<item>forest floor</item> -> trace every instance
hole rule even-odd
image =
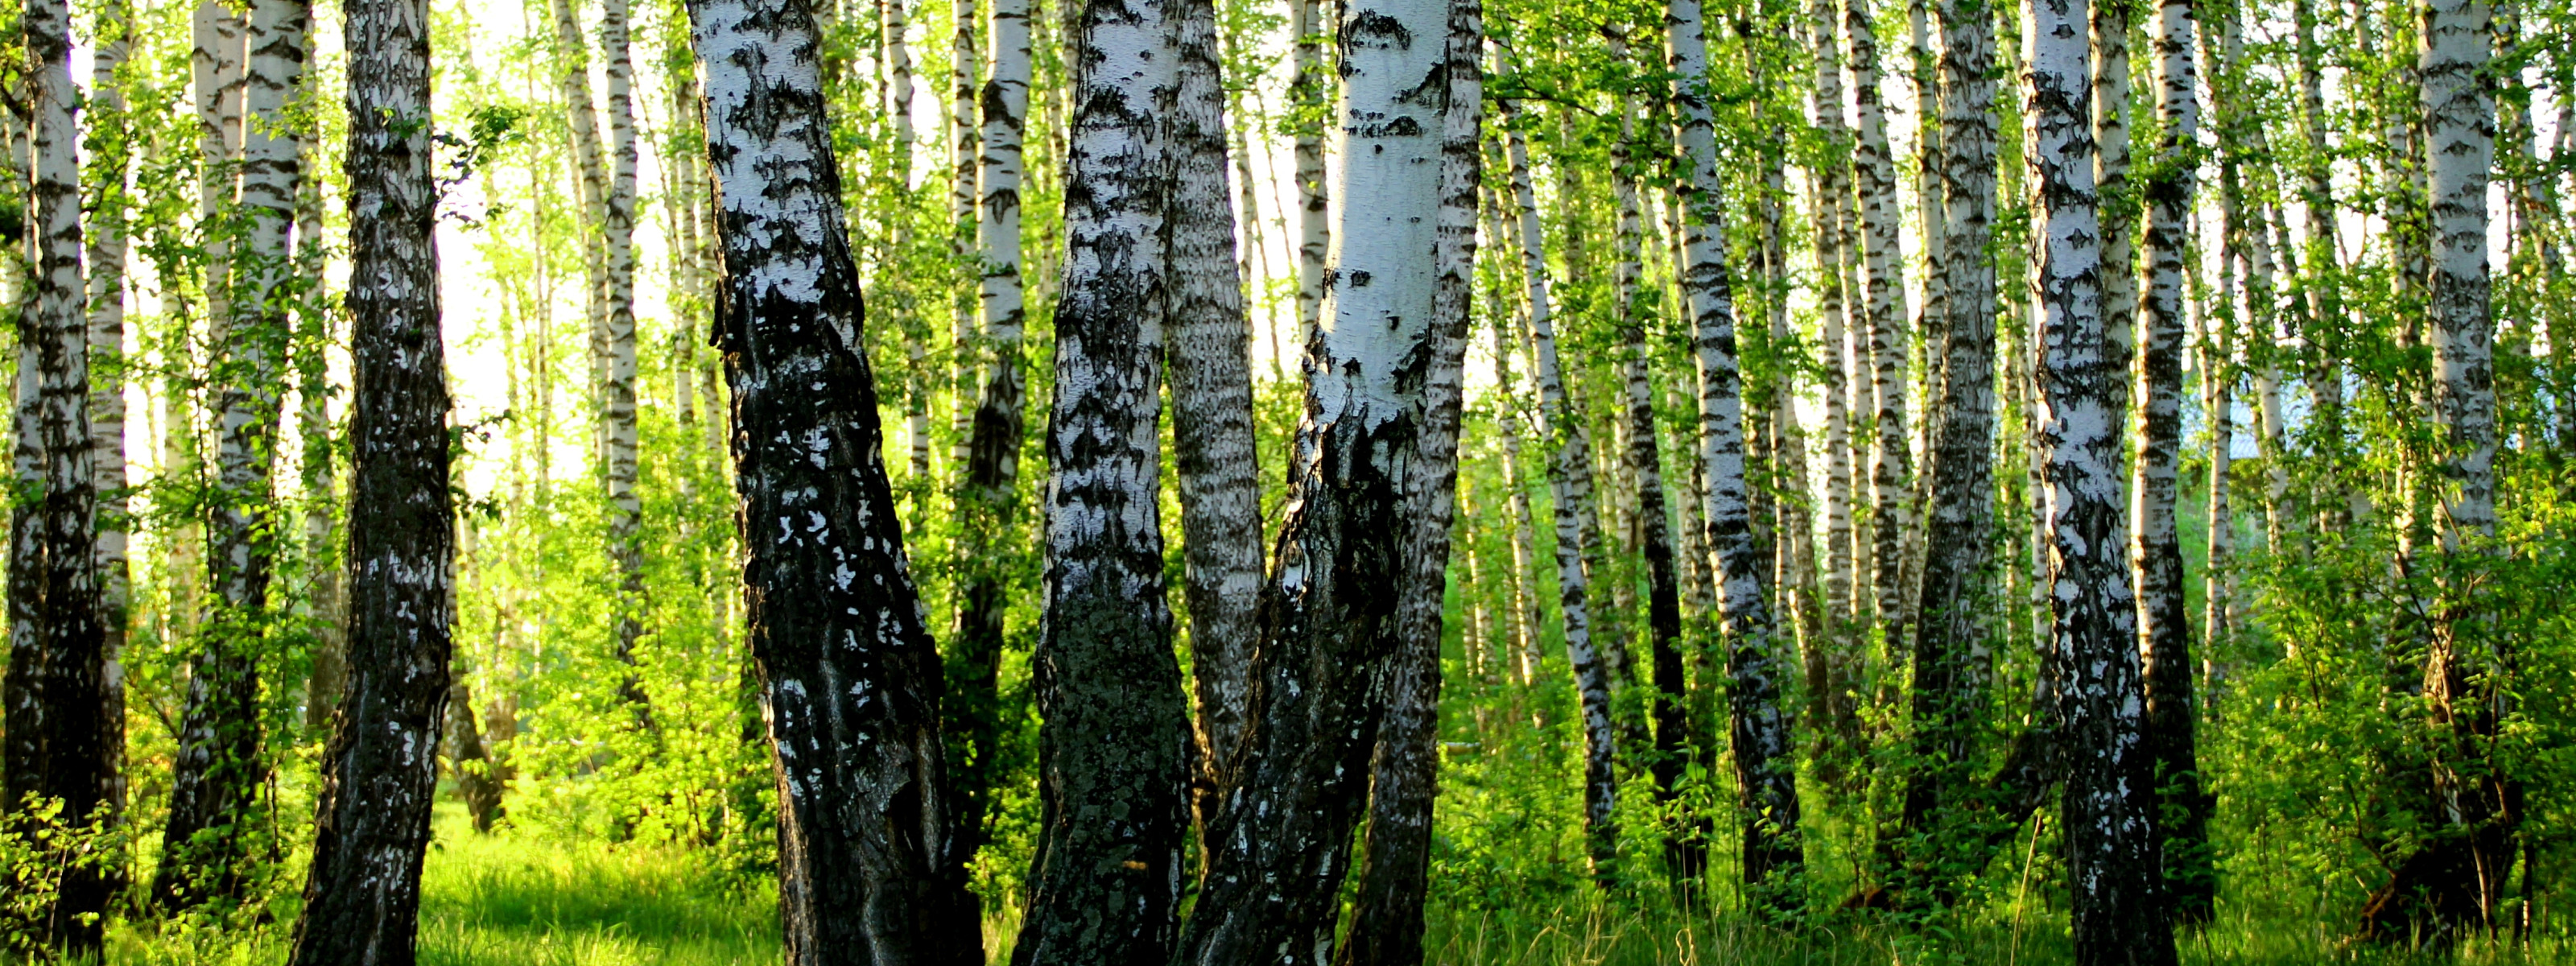
[[[526,831],[476,835],[455,803],[441,803],[424,872],[419,966],[721,966],[777,963],[781,957],[774,886],[750,886],[686,850],[553,837]],[[2001,918],[1919,930],[1898,930],[1850,920],[1794,933],[1740,921],[1689,921],[1668,911],[1621,909],[1588,901],[1575,908],[1501,912],[1432,910],[1426,945],[1431,966],[1930,966],[2051,966],[2072,961],[2062,913],[2023,921]],[[2365,966],[2576,966],[2576,948],[2561,938],[2527,950],[2478,948],[2440,954],[2349,947],[2330,929],[2310,923],[2224,918],[2180,947],[2184,966],[2290,966],[2348,962]],[[279,909],[273,922],[242,934],[164,927],[159,935],[124,924],[111,936],[107,961],[112,966],[276,966],[284,961],[291,910]],[[996,964],[1008,962],[1009,922],[988,923],[986,942]]]

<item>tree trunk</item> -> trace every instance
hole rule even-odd
[[[441,338],[432,131],[415,119],[429,116],[431,78],[429,9],[418,0],[360,0],[346,6],[349,217],[353,284],[347,296],[354,366],[348,689],[323,758],[313,854],[289,963],[295,966],[377,963],[405,966],[414,960],[420,876],[436,783],[435,749],[448,694],[455,521],[450,493],[449,401]]]
[[[130,54],[134,26],[130,5],[119,0],[98,9],[85,127],[92,145],[87,224],[87,353],[90,382],[90,424],[96,506],[96,562],[102,642],[101,663],[100,801],[109,811],[109,824],[121,824],[128,799],[123,726],[126,704],[122,658],[130,622],[129,528],[125,385],[126,262],[129,251],[130,172],[135,151],[120,72]],[[124,888],[123,868],[102,869],[110,892]]]
[[[1420,395],[1408,416],[1419,427],[1406,465],[1403,498],[1409,520],[1402,551],[1406,591],[1396,607],[1394,652],[1380,680],[1383,714],[1371,770],[1369,818],[1363,836],[1356,894],[1345,940],[1334,959],[1335,966],[1421,966],[1439,758],[1438,724],[1445,596],[1455,505],[1465,352],[1468,345],[1477,240],[1481,159],[1483,17],[1482,0],[1448,0],[1444,85],[1433,305]]]
[[[1853,473],[1848,375],[1844,349],[1850,312],[1846,285],[1851,188],[1847,166],[1830,158],[1811,171],[1812,193],[1816,199],[1815,258],[1817,264],[1822,368],[1825,533],[1823,626],[1804,654],[1806,689],[1818,776],[1828,788],[1847,792],[1862,747],[1856,697],[1858,644],[1852,639],[1853,580]],[[1812,119],[1831,151],[1846,145],[1836,5],[1832,0],[1814,0],[1810,7],[1814,61]]]
[[[1987,853],[1963,847],[1959,831],[1979,802],[1973,783],[1981,762],[1988,665],[1985,606],[1995,589],[1993,479],[1997,281],[1990,246],[1996,209],[1997,148],[1993,11],[1974,0],[1945,0],[1941,12],[1944,35],[1940,110],[1944,223],[1935,239],[1946,278],[1936,392],[1937,430],[1927,459],[1930,482],[1923,585],[1915,602],[1913,668],[1914,767],[1905,779],[1902,862],[1887,885],[1897,892],[1899,905],[1946,904],[1958,895],[1956,881]]]
[[[117,823],[113,768],[122,749],[122,723],[106,718],[115,695],[99,606],[93,453],[79,169],[74,111],[78,95],[70,78],[70,10],[62,1],[28,3],[21,15],[32,183],[29,198],[33,267],[18,324],[21,373],[20,447],[22,471],[31,469],[37,497],[14,520],[11,569],[12,623],[27,628],[13,637],[5,728],[10,740],[0,768],[0,814],[32,836],[37,830],[24,812],[29,796],[55,800],[61,807],[53,822],[70,828]],[[76,856],[65,850],[47,860],[62,867],[54,903],[39,914],[38,941],[73,956],[95,955],[100,948],[112,877],[104,856]]]
[[[705,75],[708,160],[719,197],[725,278],[714,341],[724,356],[732,392],[738,518],[745,552],[746,624],[779,784],[781,902],[787,962],[795,966],[879,962],[965,963],[976,958],[979,942],[953,933],[957,883],[944,873],[953,861],[938,707],[942,687],[934,644],[923,626],[885,467],[877,395],[863,340],[863,312],[816,59],[819,40],[808,6],[790,0],[696,0],[690,4],[693,35]]]
[[[1203,822],[1215,805],[1214,794],[1235,771],[1246,722],[1247,674],[1257,637],[1256,610],[1262,573],[1260,487],[1249,356],[1250,332],[1235,247],[1237,227],[1227,181],[1229,162],[1224,86],[1213,0],[1153,0],[1179,32],[1177,89],[1167,124],[1174,174],[1169,233],[1170,311],[1169,387],[1185,561],[1184,591],[1199,708],[1200,765],[1198,815]]]
[[[2432,417],[2442,431],[2438,476],[2443,480],[2438,552],[2444,557],[2486,556],[2497,528],[2495,459],[2497,442],[2487,204],[2495,134],[2495,104],[2486,77],[2493,54],[2489,6],[2479,0],[2439,0],[2425,8],[2421,69],[2432,242],[2428,319],[2433,352]],[[2498,641],[2497,616],[2480,606],[2474,580],[2447,579],[2423,678],[2431,735],[2431,795],[2439,814],[2424,844],[2401,864],[2363,911],[2363,935],[2398,942],[2421,936],[2448,943],[2476,927],[2495,932],[2522,811],[2520,783],[2492,759],[2510,703],[2512,663]]]
[[[554,34],[558,95],[564,103],[572,141],[575,189],[584,269],[586,334],[591,392],[604,393],[607,361],[606,322],[607,267],[604,240],[609,179],[596,109],[591,95],[589,52],[578,22],[576,0],[549,0]],[[604,439],[593,435],[594,456],[605,456]]]
[[[962,477],[970,460],[976,403],[980,395],[979,334],[977,308],[981,270],[978,259],[978,171],[982,146],[978,123],[978,0],[951,0],[950,88],[948,102],[950,256],[959,275],[951,284],[952,349],[950,390],[953,396],[951,426],[951,462]]]
[[[1425,429],[1420,423],[1430,392],[1423,369],[1438,353],[1434,274],[1424,256],[1435,251],[1442,165],[1434,163],[1445,96],[1415,93],[1443,68],[1448,5],[1440,0],[1365,0],[1346,5],[1336,35],[1344,84],[1337,116],[1369,119],[1345,127],[1333,194],[1373,199],[1370,207],[1337,207],[1325,308],[1307,351],[1307,414],[1297,435],[1276,569],[1263,591],[1241,766],[1203,837],[1212,847],[1180,960],[1199,966],[1321,963],[1329,959],[1343,878],[1380,718],[1378,682],[1402,642],[1401,601],[1438,588],[1412,586],[1411,450]]]
[[[2215,802],[2202,791],[2197,763],[2196,710],[2182,547],[2178,526],[2184,343],[2187,327],[2185,264],[2190,246],[2190,221],[2196,182],[2186,154],[2198,136],[2197,79],[2193,54],[2196,29],[2194,0],[2165,0],[2159,7],[2156,35],[2160,133],[2153,176],[2144,187],[2150,213],[2145,245],[2148,279],[2137,390],[2141,416],[2131,498],[2136,530],[2130,552],[2138,590],[2139,646],[2146,703],[2146,752],[2155,764],[2158,795],[2172,824],[2161,828],[2160,845],[2173,917],[2178,924],[2198,926],[2211,921],[2215,893],[2214,866],[2207,842],[2207,823]]]
[[[1008,596],[1018,555],[1010,552],[1020,509],[1017,492],[1018,459],[1025,440],[1025,376],[1019,363],[1025,320],[1021,279],[1022,151],[1031,62],[1026,0],[995,0],[991,9],[992,67],[981,93],[981,209],[976,228],[980,270],[978,322],[986,355],[970,432],[959,500],[959,613],[943,670],[948,690],[940,706],[950,763],[953,874],[961,883],[971,878],[970,866],[988,838],[990,800],[1005,763],[1005,731],[997,676],[1006,641]],[[956,928],[980,930],[980,898],[968,890]]]
[[[1160,389],[1166,298],[1184,304],[1194,292],[1177,291],[1163,244],[1213,255],[1209,226],[1172,226],[1174,153],[1189,161],[1198,143],[1170,153],[1166,123],[1178,82],[1172,5],[1089,0],[1081,11],[1068,171],[1067,263],[1056,321],[1056,388],[1048,449],[1046,618],[1031,668],[1041,718],[1039,784],[1043,809],[1015,965],[1163,963],[1172,956],[1188,827],[1189,737],[1186,700],[1171,646],[1160,511]],[[1216,184],[1218,221],[1226,220],[1221,139]],[[1175,396],[1207,385],[1174,380]]]
[[[637,376],[638,354],[635,291],[636,254],[634,238],[638,158],[628,0],[602,0],[600,43],[605,63],[605,94],[609,125],[607,190],[603,205],[605,374],[600,405],[604,428],[604,476],[608,515],[609,556],[619,578],[614,627],[616,657],[631,667],[635,662],[633,647],[643,631],[642,615],[646,607],[640,527],[641,507],[637,486],[639,440]],[[649,730],[653,725],[649,699],[632,671],[620,685],[621,694]]]
[[[2052,644],[2061,678],[2057,688],[2064,781],[2063,809],[2076,961],[2084,966],[2169,966],[2177,961],[2163,905],[2154,834],[2153,764],[2141,745],[2142,693],[2121,495],[2122,353],[2104,312],[2103,228],[2092,164],[2093,67],[2084,29],[2089,4],[2033,4],[2030,66],[2033,179],[2038,183],[2043,221],[2035,282],[2042,312],[2037,378],[2041,392],[2037,444],[2044,454]]]
[[[1699,450],[1708,475],[1704,500],[1708,539],[1720,579],[1732,743],[1736,763],[1743,880],[1768,912],[1786,914],[1803,904],[1802,855],[1793,738],[1794,719],[1780,699],[1779,659],[1748,502],[1741,384],[1732,283],[1724,258],[1723,184],[1706,79],[1710,70],[1701,8],[1691,0],[1675,0],[1667,5],[1668,38],[1680,83],[1676,91],[1683,158],[1689,169],[1687,263],[1680,273],[1693,324],[1693,345],[1699,374]]]
[[[252,805],[264,780],[257,666],[275,560],[272,474],[281,397],[279,366],[291,333],[286,303],[301,145],[288,117],[289,100],[300,85],[309,8],[289,0],[254,3],[244,34],[246,69],[235,75],[219,53],[215,89],[222,90],[238,75],[241,102],[224,104],[218,125],[239,130],[240,142],[225,132],[226,151],[240,150],[240,170],[222,172],[209,183],[215,196],[202,201],[214,210],[231,211],[237,197],[244,223],[220,256],[229,264],[207,278],[216,337],[226,348],[209,372],[218,392],[217,474],[210,499],[208,584],[215,606],[190,676],[155,898],[177,907],[240,898],[249,857]]]
[[[1521,404],[1511,363],[1521,342],[1518,321],[1505,305],[1501,267],[1495,271],[1493,338],[1492,351],[1495,361],[1496,422],[1502,456],[1498,471],[1509,494],[1512,556],[1512,633],[1517,681],[1525,691],[1536,683],[1542,667],[1541,633],[1544,617],[1538,591],[1534,518],[1527,484],[1522,473]],[[1488,190],[1484,206],[1485,237],[1503,239],[1499,194]]]
[[[1870,365],[1869,477],[1873,502],[1869,532],[1871,556],[1867,589],[1855,603],[1855,611],[1870,613],[1890,649],[1901,645],[1905,615],[1902,598],[1905,534],[1911,531],[1911,437],[1906,428],[1908,331],[1899,234],[1902,207],[1880,86],[1880,64],[1870,0],[1844,0],[1852,81],[1859,116],[1853,163],[1863,242],[1859,256],[1866,278],[1867,354],[1855,354],[1854,365]]]
[[[1288,90],[1294,122],[1295,179],[1299,193],[1298,351],[1303,354],[1319,323],[1319,313],[1328,281],[1325,276],[1330,237],[1329,188],[1326,182],[1324,134],[1333,112],[1332,76],[1323,63],[1322,49],[1325,39],[1324,0],[1290,0],[1295,69]]]
[[[1518,206],[1518,230],[1540,399],[1539,432],[1552,450],[1548,470],[1553,510],[1562,631],[1570,667],[1575,677],[1585,734],[1585,822],[1593,877],[1605,889],[1618,883],[1618,833],[1615,812],[1617,786],[1612,671],[1595,645],[1588,597],[1589,581],[1584,562],[1586,539],[1582,509],[1593,501],[1588,432],[1569,398],[1559,362],[1553,322],[1551,287],[1526,141],[1517,129],[1515,103],[1504,101],[1511,186]]]

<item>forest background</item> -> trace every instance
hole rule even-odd
[[[1656,4],[1491,2],[1485,184],[1438,695],[1441,784],[1429,877],[1435,961],[1689,962],[1734,956],[1916,961],[2065,957],[2068,883],[2053,806],[1974,833],[1965,867],[1907,871],[1908,776],[1949,765],[2000,783],[2017,736],[2048,719],[2047,525],[2036,507],[2033,190],[2027,170],[2026,11],[1955,2],[1710,5],[1710,89],[1740,305],[1757,538],[1769,557],[1805,817],[1805,875],[1788,901],[1720,885],[1696,905],[1669,843],[1705,833],[1711,882],[1735,882],[1726,668],[1705,519],[1681,192]],[[2494,6],[2480,88],[2493,96],[2494,535],[2449,529],[2431,314],[2424,12],[2404,3],[2199,2],[2198,133],[2166,152],[2154,55],[2095,85],[2140,147],[2131,182],[2196,172],[2180,263],[2188,318],[2164,341],[2173,386],[2161,467],[2167,515],[2182,568],[2164,587],[2188,619],[2200,789],[2211,919],[2184,948],[2199,961],[2566,956],[2565,887],[2576,868],[2576,630],[2563,609],[2576,495],[2576,345],[2557,335],[2576,305],[2564,261],[2576,12],[2552,0]],[[454,667],[423,956],[433,962],[716,962],[775,957],[776,789],[745,648],[724,384],[707,332],[719,273],[686,11],[669,2],[433,5],[442,267],[459,508]],[[87,841],[129,886],[106,946],[111,962],[273,962],[298,900],[321,753],[340,683],[348,373],[338,11],[103,1],[74,6],[73,74],[84,90],[84,209],[128,238],[110,317],[92,280],[93,413],[121,412],[100,518],[117,543],[124,812]],[[1064,262],[1071,9],[1060,0],[822,8],[826,80],[911,569],[956,681],[993,662],[971,761],[990,797],[972,870],[1004,956],[1035,844],[1037,724],[1028,660],[1038,633],[1053,309]],[[1266,545],[1276,539],[1320,279],[1332,43],[1314,4],[1217,3]],[[1942,63],[1964,19],[1986,22],[1996,166],[1987,511],[1933,531],[1949,273],[1940,262]],[[1964,752],[1924,753],[1921,584],[1943,558],[1939,532],[1983,548],[1960,585],[1977,664]],[[1007,357],[1027,375],[1016,458],[994,497],[968,488],[986,368]],[[262,141],[295,141],[294,249],[263,257],[254,206]],[[2461,839],[2495,857],[2472,915],[2433,906],[2422,866]],[[2471,830],[2439,808],[2435,765],[2462,758],[2513,802]],[[1167,485],[1161,515],[1176,629],[1189,626],[1182,495]],[[299,70],[262,102],[254,42],[306,21]],[[998,585],[997,648],[964,655],[954,635],[976,580]],[[10,905],[41,904],[63,872],[9,839]],[[2460,732],[2425,669],[2449,659],[2487,718]],[[274,563],[262,593],[223,580],[230,538]],[[225,306],[273,272],[284,309],[242,327]],[[2114,20],[2115,45],[2158,52],[2155,9]],[[2142,233],[2145,192],[2106,190],[2106,209]],[[1007,222],[994,218],[994,166],[1023,167]],[[1025,335],[984,308],[1025,281]],[[17,104],[13,186],[27,193],[29,108]],[[1013,508],[991,534],[967,508],[989,498]],[[1885,901],[1911,874],[1942,902]]]

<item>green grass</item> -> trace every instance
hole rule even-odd
[[[749,884],[688,850],[563,839],[526,831],[478,836],[453,806],[441,806],[424,875],[419,953],[422,966],[705,966],[778,963],[781,956],[774,885]],[[1637,908],[1588,895],[1562,906],[1490,912],[1433,909],[1426,939],[1429,962],[1438,966],[1945,966],[2057,966],[2071,960],[2063,912],[2037,909],[2016,918],[2005,908],[1964,915],[1956,924],[1909,930],[1866,918],[1838,916],[1797,931],[1772,929],[1729,916],[1695,917],[1656,907]],[[2336,929],[2307,922],[2265,922],[2222,915],[2222,921],[2182,943],[2184,966],[2291,966],[2335,962],[2367,966],[2516,966],[2576,963],[2566,938],[2547,939],[2529,951],[2479,946],[2442,954],[2346,947]],[[293,900],[284,897],[262,924],[227,931],[181,923],[117,925],[106,960],[114,966],[276,966],[284,961]],[[1015,910],[1005,910],[986,930],[986,946],[997,962],[1007,962]]]

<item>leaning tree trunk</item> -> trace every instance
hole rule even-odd
[[[2497,442],[2490,276],[2488,192],[2494,151],[2495,105],[2485,77],[2493,53],[2488,6],[2476,0],[2440,0],[2427,6],[2421,73],[2433,240],[2428,311],[2433,352],[2432,416],[2442,431],[2439,474],[2451,490],[2439,498],[2448,512],[2440,527],[2440,554],[2453,558],[2485,556],[2497,529],[2495,459]],[[2404,942],[2416,934],[2448,943],[2473,928],[2495,929],[2521,814],[2522,789],[2492,758],[2510,702],[2511,659],[2498,642],[2497,616],[2480,605],[2474,580],[2445,579],[2443,608],[2432,634],[2423,681],[2432,743],[2429,790],[2439,816],[2420,850],[2400,863],[2363,912],[2364,936]],[[2477,565],[2457,558],[2445,569],[2462,574]]]
[[[1006,639],[1007,596],[1018,555],[1009,552],[1020,507],[1017,492],[1018,460],[1025,438],[1025,377],[1019,361],[1025,320],[1021,273],[1022,151],[1031,62],[1026,0],[994,0],[991,10],[992,67],[981,94],[980,216],[975,227],[980,270],[978,321],[986,357],[969,433],[959,500],[959,612],[943,671],[948,690],[940,707],[950,760],[953,876],[962,883],[971,877],[970,867],[989,836],[987,818],[996,778],[1003,768],[1004,725],[998,674]],[[965,892],[957,929],[980,929],[980,896]]]
[[[1941,11],[1944,35],[1940,108],[1944,223],[1933,242],[1942,247],[1946,317],[1940,322],[1939,379],[1931,387],[1940,418],[1927,460],[1930,483],[1923,585],[1915,603],[1912,714],[1915,729],[1913,769],[1907,774],[1902,819],[1907,846],[1922,842],[1925,853],[1907,855],[1889,884],[1902,904],[1945,903],[1957,894],[1957,874],[1985,854],[1958,848],[1961,836],[1948,834],[1976,804],[1973,785],[1979,763],[1986,706],[1986,606],[1993,602],[1995,391],[1997,279],[1991,254],[1997,175],[1993,11],[1975,0],[1945,0]]]
[[[629,19],[630,0],[604,0],[599,35],[603,58],[609,137],[606,147],[608,181],[603,206],[603,339],[606,352],[599,405],[602,422],[604,480],[608,514],[608,552],[618,576],[613,634],[615,656],[630,667],[635,664],[634,646],[643,631],[644,585],[640,497],[637,491],[639,436],[637,405],[638,348],[635,303],[636,250],[634,240],[638,156]],[[629,672],[619,691],[646,727],[652,727],[649,701],[635,672]]]
[[[1181,1],[1088,0],[1080,14],[1068,163],[1067,261],[1055,322],[1056,393],[1049,432],[1044,627],[1030,666],[1041,720],[1038,782],[1042,809],[1015,965],[1163,963],[1173,955],[1187,835],[1190,743],[1186,700],[1171,646],[1161,526],[1160,371],[1168,299],[1176,295],[1162,244],[1170,225],[1174,171],[1163,120],[1179,84],[1171,16]],[[1207,249],[1205,224],[1176,241],[1176,247]],[[1227,214],[1220,147],[1215,190],[1220,220]]]
[[[116,824],[110,742],[123,743],[122,723],[106,718],[112,693],[97,582],[94,464],[89,410],[88,321],[84,307],[83,240],[74,89],[70,73],[70,10],[61,0],[37,0],[22,10],[24,92],[30,115],[32,269],[17,326],[21,372],[20,453],[35,456],[33,505],[16,514],[11,565],[12,622],[27,626],[13,637],[6,725],[8,754],[0,764],[0,816],[31,838],[37,831],[24,813],[27,795],[56,800],[60,825]],[[97,954],[111,892],[109,867],[102,856],[79,856],[58,845],[44,860],[61,868],[54,901],[42,911],[36,939],[73,957]]]
[[[160,866],[153,885],[155,901],[177,908],[240,895],[252,826],[243,820],[264,780],[255,659],[273,553],[256,514],[267,504],[275,367],[283,336],[270,331],[259,303],[276,281],[262,268],[272,241],[282,242],[285,226],[266,205],[275,200],[265,177],[254,172],[274,167],[273,157],[255,168],[241,152],[245,133],[272,152],[268,131],[247,132],[241,118],[250,93],[245,68],[245,23],[221,5],[208,3],[194,13],[192,71],[200,123],[200,218],[214,224],[234,217],[234,202],[246,180],[257,186],[259,212],[248,233],[214,231],[205,246],[205,309],[220,340],[241,345],[213,366],[221,414],[217,477],[210,497],[207,582],[216,599],[190,664]],[[284,99],[271,54],[259,93],[273,122]],[[238,258],[235,244],[255,246],[253,258]],[[248,285],[237,284],[236,270],[249,273]],[[255,18],[276,25],[275,7],[268,16]]]
[[[2145,238],[2148,279],[2137,391],[2141,414],[2131,499],[2135,530],[2130,554],[2138,592],[2139,648],[2146,701],[2146,752],[2155,764],[2158,795],[2173,823],[2160,827],[2159,845],[2176,922],[2196,926],[2210,921],[2215,892],[2214,868],[2205,837],[2213,802],[2202,790],[2197,766],[2196,707],[2182,546],[2177,522],[2180,484],[2183,346],[2187,331],[2185,262],[2188,256],[2195,179],[2185,152],[2195,147],[2198,125],[2194,0],[2164,0],[2159,9],[2156,37],[2160,132],[2152,178],[2144,185],[2150,220]]]
[[[1527,141],[1516,128],[1516,106],[1504,101],[1510,179],[1518,209],[1518,234],[1540,398],[1538,428],[1550,451],[1548,471],[1554,522],[1560,610],[1568,662],[1576,680],[1585,738],[1585,823],[1593,877],[1605,889],[1619,882],[1615,760],[1617,744],[1612,699],[1612,673],[1594,641],[1583,550],[1586,541],[1581,508],[1593,501],[1590,442],[1580,414],[1570,402],[1558,357],[1544,235],[1531,176]]]
[[[348,685],[321,768],[315,844],[294,939],[291,966],[379,963],[405,966],[413,961],[422,868],[436,783],[436,745],[448,692],[455,524],[450,487],[449,400],[441,339],[433,132],[415,119],[429,116],[431,77],[429,8],[418,0],[357,0],[346,5],[349,217],[352,285],[348,293],[354,369]]]
[[[2153,764],[2142,745],[2142,692],[2135,631],[2136,609],[2125,552],[2121,439],[2124,366],[2104,309],[2103,228],[2092,164],[2092,65],[2085,29],[2088,3],[2034,4],[2030,65],[2033,176],[2039,187],[2042,220],[2035,283],[2043,317],[2039,326],[2037,447],[2043,452],[2052,651],[2058,659],[2059,750],[2064,778],[2063,812],[2076,961],[2084,966],[2169,966],[2177,961],[2165,914],[2154,834]]]
[[[1668,38],[1679,83],[1676,91],[1683,158],[1688,167],[1686,264],[1680,273],[1693,324],[1693,343],[1699,378],[1698,449],[1707,474],[1704,502],[1708,541],[1720,582],[1727,665],[1729,713],[1743,835],[1742,876],[1766,910],[1785,913],[1803,902],[1800,871],[1803,862],[1793,740],[1794,719],[1780,698],[1780,660],[1748,498],[1742,394],[1732,282],[1725,260],[1724,183],[1715,139],[1702,8],[1691,0],[1675,0],[1667,5]]]
[[[1419,380],[1437,348],[1434,272],[1428,270],[1439,217],[1440,164],[1434,163],[1445,96],[1417,93],[1442,70],[1448,5],[1440,0],[1354,0],[1336,30],[1344,87],[1337,115],[1369,119],[1344,128],[1333,194],[1373,199],[1370,207],[1337,207],[1325,307],[1306,349],[1307,405],[1289,472],[1287,516],[1260,604],[1260,635],[1247,702],[1252,717],[1236,776],[1203,836],[1211,850],[1180,960],[1199,966],[1322,963],[1330,956],[1342,883],[1380,719],[1376,687],[1401,642],[1400,604],[1408,594],[1439,591],[1413,585],[1407,558],[1415,515],[1407,496],[1415,444],[1429,389]]]
[[[938,712],[941,683],[937,653],[920,614],[885,465],[877,395],[863,340],[863,309],[817,62],[819,36],[808,6],[795,0],[693,0],[689,13],[705,79],[708,161],[720,201],[724,280],[714,332],[733,392],[733,442],[748,636],[779,784],[780,878],[786,961],[794,966],[876,962],[963,963],[974,959],[981,943],[950,932],[959,885],[947,876],[951,831]]]
[[[1404,483],[1409,528],[1402,551],[1407,591],[1397,605],[1395,651],[1379,681],[1384,718],[1371,768],[1370,803],[1349,930],[1334,960],[1336,966],[1420,966],[1424,961],[1423,942],[1437,782],[1443,617],[1456,497],[1463,376],[1473,296],[1481,159],[1483,12],[1481,0],[1449,0],[1447,11],[1438,219],[1434,253],[1436,276],[1421,395],[1410,415],[1419,428],[1408,457]]]
[[[1168,256],[1170,279],[1169,382],[1185,567],[1184,590],[1198,703],[1199,785],[1197,812],[1202,822],[1216,805],[1215,792],[1235,770],[1245,728],[1246,677],[1257,635],[1256,610],[1262,572],[1258,466],[1249,355],[1251,334],[1236,248],[1236,227],[1227,179],[1229,158],[1222,70],[1213,0],[1138,0],[1157,4],[1178,33],[1179,74],[1167,124],[1173,175]]]

